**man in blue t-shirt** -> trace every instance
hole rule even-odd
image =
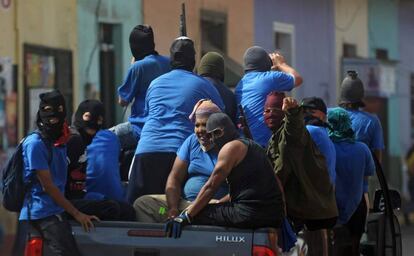
[[[135,220],[135,212],[133,208],[125,202],[124,196],[111,196],[114,194],[119,194],[123,195],[123,189],[121,189],[118,158],[119,154],[119,143],[116,135],[107,130],[102,130],[104,119],[104,105],[98,100],[89,99],[80,103],[74,115],[73,125],[70,129],[70,136],[67,142],[67,147],[68,171],[65,191],[65,195],[77,209],[85,213],[98,216],[102,220],[114,220],[131,221]],[[108,135],[108,139],[102,139],[102,134]],[[97,187],[104,186],[104,188],[97,189]],[[91,179],[88,177],[96,177]]]
[[[382,151],[384,147],[383,133],[381,124],[377,116],[361,110],[359,109],[365,106],[364,102],[362,100],[364,96],[364,90],[362,81],[358,77],[357,73],[354,71],[348,71],[347,75],[343,81],[340,88],[340,93],[339,106],[346,109],[350,117],[352,124],[352,128],[355,132],[356,140],[360,141],[366,144],[373,152],[381,163],[382,158]]]
[[[339,106],[347,110],[352,123],[352,128],[354,131],[356,140],[365,143],[381,164],[382,158],[382,151],[384,148],[383,133],[381,124],[377,116],[361,110],[359,109],[365,106],[365,105],[362,99],[364,98],[364,91],[363,82],[358,77],[357,71],[348,71],[347,75],[341,84],[340,91]],[[368,186],[368,180],[364,180],[364,188],[366,203],[369,207]]]
[[[131,103],[131,114],[127,123],[122,123],[110,129],[117,134],[120,140],[122,149],[135,149],[145,122],[145,97],[149,85],[154,79],[170,70],[169,58],[159,55],[155,50],[154,37],[152,28],[147,25],[138,25],[130,32],[129,41],[131,50],[133,57],[133,63],[129,69],[127,74],[123,82],[118,88],[119,104],[124,107]]]
[[[246,51],[244,55],[244,62],[245,74],[238,84],[235,91],[237,104],[241,104],[244,109],[249,127],[254,140],[259,144],[265,148],[271,136],[271,132],[265,125],[263,116],[264,104],[267,96],[270,92],[275,91],[281,92],[286,91],[290,91],[294,88],[302,84],[302,78],[295,69],[286,64],[284,57],[277,53],[268,54],[263,48],[257,46],[253,46]]]
[[[66,142],[68,138],[69,130],[65,121],[66,113],[65,101],[59,90],[40,94],[40,100],[39,109],[37,115],[37,125],[40,133],[34,133],[26,137],[23,143],[24,177],[24,182],[34,181],[34,183],[28,191],[29,195],[25,198],[20,214],[19,221],[28,221],[41,235],[45,244],[57,255],[80,255],[69,224],[62,213],[65,211],[74,217],[83,227],[87,231],[93,227],[92,219],[99,220],[96,216],[87,215],[77,210],[64,196],[64,191],[66,182],[67,168]]]
[[[326,160],[331,183],[335,185],[336,172],[335,170],[336,162],[336,158],[335,147],[328,135],[327,129],[329,126],[327,122],[326,113],[327,115],[327,109],[326,105],[322,99],[317,97],[310,97],[302,99],[301,105],[304,110],[304,115],[306,127],[316,145],[321,153],[322,153]]]
[[[205,79],[193,73],[195,62],[195,51],[193,41],[187,37],[178,37],[172,44],[170,51],[171,66],[173,70],[159,77],[152,82],[148,89],[145,101],[146,120],[130,171],[129,183],[127,190],[127,199],[131,204],[140,196],[147,194],[163,194],[167,178],[175,159],[177,150],[183,142],[193,131],[194,125],[188,118],[195,104],[201,99],[210,99],[224,110],[224,106],[221,98],[215,87]]]
[[[210,137],[206,131],[206,125],[208,118],[211,114],[222,112],[216,105],[208,100],[200,100],[194,108],[193,114],[190,117],[195,123],[194,133],[189,136],[184,142],[179,149],[165,188],[165,195],[146,195],[135,200],[134,205],[138,221],[144,222],[157,223],[163,222],[169,218],[177,216],[182,211],[189,206],[192,201],[194,201],[201,189],[209,178],[217,161],[218,151],[211,142]],[[215,194],[214,199],[212,203],[217,202],[228,194],[228,189],[227,184],[223,184]],[[193,118],[195,114],[195,121]]]
[[[338,219],[338,223],[342,224],[350,231],[353,251],[351,255],[359,255],[359,245],[361,237],[364,232],[367,208],[366,202],[364,196],[364,180],[375,173],[375,165],[370,150],[364,143],[356,141],[354,132],[351,127],[351,121],[347,111],[341,108],[334,108],[329,110],[328,115],[328,121],[331,126],[329,133],[329,137],[333,140],[335,146],[337,159],[336,164],[336,172],[337,176],[335,189],[336,199],[339,214]]]

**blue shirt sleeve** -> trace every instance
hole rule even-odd
[[[274,86],[274,90],[279,91],[291,91],[294,87],[294,77],[290,74],[282,72],[276,71],[271,71]]]
[[[188,163],[190,162],[191,146],[191,145],[193,134],[186,139],[178,150],[177,153],[177,157],[183,161],[187,162]]]
[[[49,170],[49,160],[48,162],[50,152],[49,151],[44,143],[39,139],[33,139],[26,144],[24,149],[25,151],[28,166],[27,166],[30,171],[43,170]],[[36,135],[31,135],[34,136]]]
[[[372,119],[373,127],[373,135],[371,143],[370,148],[374,150],[380,150],[384,149],[383,133],[381,124],[377,116],[374,116],[373,121]]]
[[[139,80],[141,77],[141,69],[138,63],[135,63],[130,67],[126,76],[122,84],[118,89],[118,93],[122,100],[129,102],[133,102],[132,101],[139,90]]]

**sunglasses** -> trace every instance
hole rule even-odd
[[[267,108],[265,109],[264,110],[264,114],[275,113],[275,114],[278,113],[284,113],[282,109],[278,108]]]
[[[221,137],[223,134],[224,133],[223,128],[218,128],[220,127],[216,128],[213,130],[208,132],[209,135],[213,137],[211,138],[214,138]]]

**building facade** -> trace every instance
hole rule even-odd
[[[87,98],[94,98],[99,99],[104,103],[106,112],[105,120],[107,126],[111,126],[122,120],[122,109],[115,103],[118,101],[117,88],[120,84],[130,65],[132,55],[129,46],[129,35],[131,30],[137,25],[141,23],[141,0],[132,1],[128,0],[77,0],[77,37],[78,53],[77,57],[78,61],[77,69],[78,77],[78,89],[76,93],[76,103]]]
[[[335,49],[335,39],[334,26],[335,22],[334,7],[333,1],[329,0],[318,0],[312,1],[294,0],[290,1],[256,0],[254,8],[254,36],[255,44],[264,47],[269,53],[276,50],[282,52],[288,63],[298,70],[304,79],[303,85],[299,88],[294,90],[294,96],[299,99],[309,96],[317,96],[323,98],[328,105],[333,105],[336,101]]]

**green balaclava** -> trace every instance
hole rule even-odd
[[[353,143],[355,142],[355,135],[352,129],[352,124],[348,112],[342,108],[338,107],[336,108],[329,109],[328,114],[328,122],[332,128],[328,131],[330,139],[334,142],[340,142],[345,141]]]
[[[216,52],[208,52],[201,58],[199,66],[197,69],[198,76],[199,75],[203,77],[210,77],[216,79],[217,79],[223,82],[224,80],[224,60],[223,56]]]

